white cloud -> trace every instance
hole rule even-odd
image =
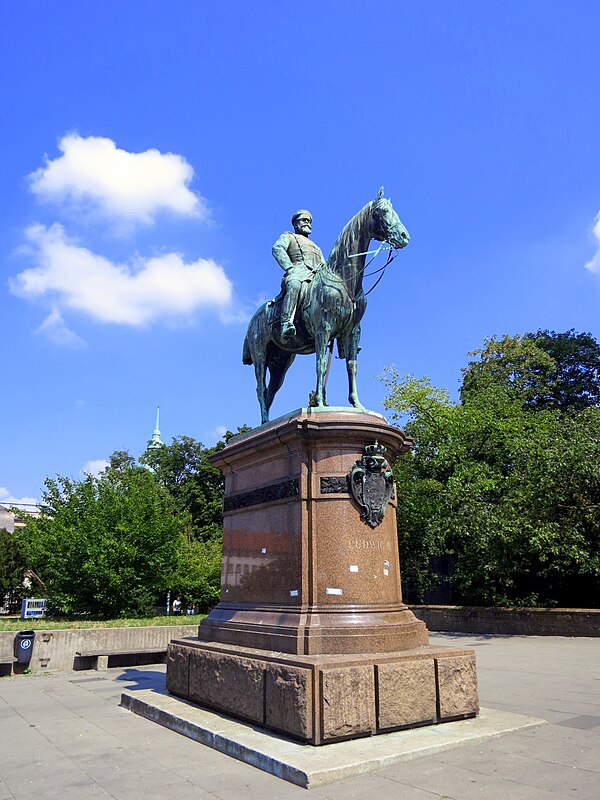
[[[594,273],[600,273],[600,211],[596,217],[593,229],[593,233],[597,243],[597,249],[592,259],[585,264],[586,269]]]
[[[218,425],[217,427],[210,432],[210,435],[213,439],[218,440],[222,438],[228,430],[226,426],[222,425]]]
[[[32,497],[21,497],[19,498],[12,495],[6,487],[0,487],[0,503],[5,506],[9,506],[17,504],[29,504],[33,505],[37,504],[37,499]]]
[[[200,259],[187,264],[179,253],[170,253],[146,259],[139,258],[132,265],[116,264],[69,239],[61,225],[56,223],[49,228],[36,223],[27,230],[30,256],[34,258],[36,266],[26,269],[9,281],[12,293],[27,299],[51,298],[55,309],[42,326],[46,326],[49,332],[67,339],[70,333],[62,321],[61,312],[67,309],[82,312],[101,322],[141,327],[161,319],[178,320],[189,318],[199,308],[216,307],[224,311],[231,300],[232,286],[222,267],[212,260]]]
[[[78,210],[91,210],[122,222],[150,224],[158,212],[165,211],[188,217],[207,218],[208,212],[204,198],[188,189],[195,173],[192,167],[181,155],[150,149],[140,153],[134,153],[121,149],[109,138],[91,136],[86,138],[72,132],[61,139],[58,146],[63,155],[53,160],[46,157],[46,164],[29,175],[30,188],[40,199],[73,205]]]
[[[80,471],[82,475],[89,475],[93,477],[98,477],[109,465],[109,461],[102,459],[92,460],[87,461],[83,466]]]
[[[61,346],[74,347],[78,347],[85,346],[85,342],[74,332],[67,327],[59,310],[54,308],[41,325],[36,329],[36,333],[44,335],[53,343]]]

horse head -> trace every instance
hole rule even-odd
[[[395,248],[400,249],[405,247],[409,242],[410,237],[407,230],[402,223],[392,205],[391,201],[383,196],[383,187],[381,187],[377,196],[373,202],[371,220],[371,234],[372,238],[389,243]]]

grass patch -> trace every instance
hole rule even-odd
[[[206,615],[201,613],[194,615],[189,615],[107,620],[94,620],[77,618],[56,620],[48,619],[29,619],[23,620],[12,618],[0,618],[0,631],[16,631],[28,629],[35,630],[106,628],[166,626],[171,625],[197,625]]]

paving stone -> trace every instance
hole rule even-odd
[[[555,723],[557,725],[588,731],[600,727],[600,716],[586,714],[569,718]]]
[[[9,789],[4,781],[0,778],[0,800],[14,800],[14,795]]]
[[[6,776],[6,785],[15,797],[23,797],[31,800],[35,798],[62,797],[68,788],[75,792],[92,786],[96,783],[87,775],[73,766],[63,762],[61,770],[39,770],[21,769],[18,774],[13,773]]]
[[[91,676],[82,673],[4,678],[0,681],[0,730],[9,725],[11,736],[3,738],[0,749],[0,776],[8,772],[17,779],[34,764],[49,771],[36,773],[44,779],[42,794],[34,794],[22,783],[17,794],[10,793],[7,782],[0,779],[0,800],[104,800],[111,796],[101,784],[112,779],[118,766],[121,786],[131,793],[127,800],[174,797],[180,800],[218,798],[222,800],[284,800],[296,798],[358,800],[376,795],[379,800],[472,800],[563,800],[600,797],[597,755],[600,750],[599,728],[578,729],[562,725],[550,725],[496,738],[480,746],[467,746],[384,769],[374,774],[351,778],[310,791],[301,789],[135,716],[117,706],[125,686],[135,691],[164,683],[164,666],[106,670],[106,680],[74,684],[69,681]],[[580,716],[598,716],[600,639],[575,639],[551,637],[504,637],[432,634],[432,644],[476,648],[481,699],[483,705],[558,721]],[[82,767],[76,749],[78,730],[92,731],[95,725],[103,744],[90,753],[91,782],[73,786],[60,785],[61,769],[68,782],[75,779],[71,770]],[[51,744],[41,735],[55,720],[57,738]],[[129,765],[136,780],[126,786],[121,777]],[[162,785],[152,785],[158,767],[162,769]],[[115,747],[104,747],[106,734],[115,737]],[[69,741],[70,725],[75,733]]]
[[[517,800],[565,800],[559,794],[519,783],[503,775],[483,775],[465,768],[446,764],[428,759],[428,764],[417,764],[417,762],[384,770],[379,774],[397,783],[396,794],[390,793],[390,797],[403,797],[404,786],[409,786],[424,789],[446,800]]]
[[[111,800],[112,796],[100,786],[95,783],[82,786],[70,786],[58,785],[45,787],[42,794],[36,795],[41,800]],[[24,791],[9,795],[10,800],[36,800],[36,796],[31,793],[29,789],[25,789]]]
[[[355,777],[324,786],[319,788],[320,793],[329,800],[373,800],[373,798],[394,798],[394,800],[440,800],[440,795],[420,788],[403,785],[400,793],[398,783],[378,773]]]
[[[565,746],[565,739],[549,740],[541,741],[532,737],[520,735],[500,737],[491,744],[486,745],[485,751],[481,751],[474,747],[470,748],[469,762],[471,766],[480,758],[491,759],[499,757],[503,754],[513,754],[532,761],[546,761],[563,765],[568,768],[577,768],[595,772],[599,775],[599,787],[600,785],[600,746],[589,741],[583,733],[577,741],[572,740],[571,746]],[[446,763],[457,763],[464,762],[467,752],[449,751],[438,757]]]
[[[600,795],[600,783],[598,772],[568,767],[538,757],[534,759],[514,754],[498,754],[494,757],[488,751],[483,758],[469,760],[469,769],[484,775],[506,775],[510,781],[532,789],[555,792],[562,797],[577,797],[586,800],[597,800]]]

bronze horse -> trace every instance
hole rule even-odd
[[[327,364],[327,348],[336,339],[339,357],[346,360],[349,384],[349,402],[355,409],[364,410],[359,400],[356,386],[357,356],[361,332],[361,322],[367,303],[362,284],[367,250],[372,239],[388,243],[394,248],[401,249],[409,243],[409,235],[392,206],[391,201],[383,197],[383,187],[374,201],[370,201],[347,223],[335,243],[327,262],[327,267],[317,271],[311,282],[304,285],[295,317],[296,336],[283,342],[280,335],[281,297],[263,304],[251,318],[244,342],[242,363],[254,365],[262,424],[268,421],[268,414],[275,395],[282,385],[285,375],[297,354],[316,353],[317,380],[313,403],[318,407],[325,405],[325,379]],[[268,386],[265,381],[267,368],[269,372]]]

